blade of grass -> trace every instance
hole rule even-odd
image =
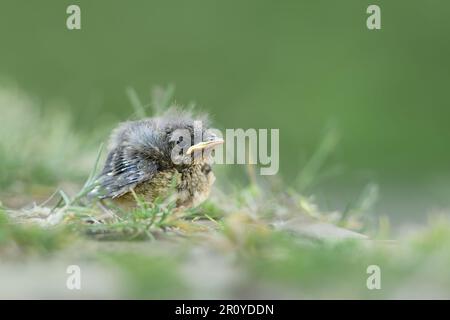
[[[126,89],[126,93],[134,110],[137,117],[140,118],[144,118],[147,116],[145,111],[146,107],[141,102],[135,90],[131,87],[127,87]]]
[[[153,88],[152,93],[152,104],[153,112],[156,114],[160,114],[165,110],[169,108],[172,99],[175,91],[175,87],[173,84],[169,84],[166,88],[158,87]]]
[[[318,177],[321,170],[328,159],[337,147],[339,140],[338,132],[334,125],[330,125],[326,130],[323,138],[321,142],[316,150],[303,168],[300,172],[296,179],[296,185],[300,192],[302,192],[311,187]]]

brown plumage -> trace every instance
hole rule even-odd
[[[157,198],[164,198],[173,192],[176,199],[176,206],[180,208],[188,208],[196,206],[205,200],[209,196],[210,190],[215,178],[211,168],[211,152],[215,146],[224,143],[210,129],[206,117],[194,118],[190,113],[177,110],[169,110],[163,116],[122,123],[113,132],[110,139],[109,153],[103,170],[96,180],[98,186],[89,195],[101,199],[112,199],[117,205],[127,208],[137,205],[132,191],[150,203]]]

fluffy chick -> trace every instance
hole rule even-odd
[[[97,186],[89,195],[101,199],[111,199],[122,208],[136,207],[136,202],[132,191],[149,203],[158,198],[164,198],[173,192],[176,198],[176,207],[181,208],[195,207],[208,198],[213,183],[215,178],[211,168],[211,150],[224,142],[213,133],[205,116],[194,118],[191,113],[172,109],[160,117],[149,118],[141,120],[124,122],[113,131],[110,138],[109,151],[103,170],[96,180]]]

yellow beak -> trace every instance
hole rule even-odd
[[[212,148],[216,146],[224,143],[224,140],[222,139],[215,139],[215,140],[203,142],[201,142],[190,147],[188,149],[186,152],[187,155],[189,155],[195,151],[200,150]]]

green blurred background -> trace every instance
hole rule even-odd
[[[127,87],[134,88],[145,105],[150,102],[150,88],[155,85],[175,84],[177,101],[180,105],[195,101],[200,108],[211,113],[219,128],[280,128],[280,173],[289,184],[317,147],[328,124],[334,123],[340,135],[340,143],[328,162],[339,167],[338,173],[310,189],[329,208],[348,205],[368,182],[374,182],[380,185],[380,199],[377,212],[407,219],[419,216],[431,208],[448,205],[449,194],[450,130],[449,86],[450,82],[450,2],[435,0],[364,1],[360,0],[328,1],[260,1],[163,0],[153,1],[1,1],[0,8],[0,79],[15,83],[28,93],[43,101],[58,101],[73,114],[74,122],[80,131],[93,132],[97,127],[110,128],[117,122],[129,118],[132,112],[126,92]],[[82,29],[77,31],[66,30],[66,8],[70,3],[81,6]],[[371,31],[366,28],[366,9],[370,3],[381,6],[382,30]]]

